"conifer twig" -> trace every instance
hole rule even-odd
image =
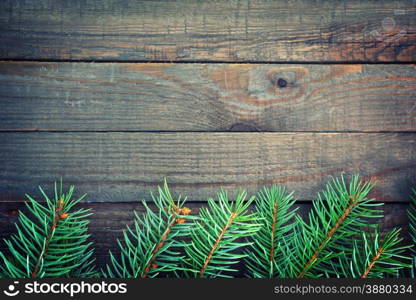
[[[241,254],[236,251],[252,243],[241,239],[252,236],[259,228],[258,219],[256,215],[248,212],[249,205],[254,201],[254,196],[246,201],[246,193],[238,191],[236,197],[235,201],[229,201],[227,193],[223,189],[218,195],[217,199],[208,198],[208,207],[200,209],[199,217],[190,231],[191,241],[185,245],[186,258],[185,263],[188,276],[201,278],[212,277],[232,277],[227,273],[237,271],[230,266],[237,263],[246,256],[246,254]]]
[[[97,273],[93,264],[91,244],[88,240],[89,236],[87,232],[89,222],[87,218],[92,214],[86,209],[73,210],[74,206],[80,202],[86,195],[76,199],[72,198],[74,190],[73,185],[65,195],[62,191],[62,181],[59,191],[55,182],[55,197],[51,200],[40,186],[39,189],[44,198],[45,205],[26,195],[29,201],[25,203],[29,214],[19,212],[19,219],[16,225],[17,234],[12,235],[11,240],[5,240],[8,249],[12,257],[8,258],[4,253],[0,252],[0,271],[4,277],[18,278],[59,277],[65,276],[74,277],[96,277]]]

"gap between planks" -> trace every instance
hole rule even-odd
[[[294,60],[286,61],[255,61],[257,60],[249,61],[211,60],[191,60],[187,61],[179,60],[99,60],[77,59],[36,59],[14,58],[0,58],[0,63],[4,62],[15,63],[23,62],[54,63],[92,63],[103,64],[107,63],[128,64],[134,63],[143,64],[216,64],[256,65],[258,64],[271,65],[353,65],[357,64],[380,65],[409,65],[416,64],[416,60],[404,61],[377,61],[363,60],[347,61],[349,60],[341,61],[298,61]]]

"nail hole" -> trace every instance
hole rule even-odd
[[[277,85],[281,88],[283,88],[287,86],[287,81],[285,79],[279,78],[277,81]]]

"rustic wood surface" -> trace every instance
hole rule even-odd
[[[282,65],[260,64],[203,64],[75,63],[4,62],[0,66],[0,130],[104,131],[108,130],[131,131],[371,131],[416,131],[416,65]]]
[[[198,1],[66,0],[2,0],[0,4],[0,240],[14,232],[19,209],[24,211],[24,194],[29,193],[39,200],[38,184],[51,193],[53,181],[63,179],[65,185],[76,184],[78,194],[88,193],[87,200],[80,205],[94,209],[90,229],[100,267],[108,260],[108,250],[116,250],[115,240],[132,220],[134,210],[143,210],[136,200],[149,199],[149,192],[166,177],[175,195],[187,195],[194,213],[223,187],[230,191],[242,186],[251,194],[264,185],[283,184],[294,191],[302,214],[306,213],[317,193],[332,176],[357,173],[378,182],[371,196],[385,202],[382,226],[387,230],[397,226],[403,229],[403,236],[407,238],[408,224],[406,213],[411,188],[416,186],[416,0],[381,1],[307,0],[270,1],[266,0]]]
[[[84,192],[89,193],[89,201],[95,202],[118,201],[135,201],[146,196],[148,190],[161,182],[165,176],[175,191],[188,196],[190,200],[203,201],[212,196],[222,187],[232,190],[242,186],[252,193],[263,185],[275,183],[282,184],[295,191],[298,199],[307,200],[313,199],[318,191],[331,176],[338,176],[342,173],[357,173],[377,181],[378,186],[374,194],[381,201],[408,201],[409,188],[416,185],[415,175],[416,159],[416,141],[414,133],[210,133],[129,133],[109,132],[93,133],[9,132],[0,134],[0,163],[2,167],[0,175],[0,201],[15,201],[21,199],[25,192],[31,192],[39,185],[49,185],[61,176],[67,184],[75,184]]]
[[[270,62],[292,61],[335,62],[383,62],[412,61],[416,60],[416,5],[413,0],[383,1],[353,1],[327,0],[271,1],[265,0],[249,1],[205,1],[191,0],[187,1],[77,0],[70,1],[60,0],[2,0],[0,4],[0,58],[8,59],[83,60],[195,61]]]
[[[91,239],[94,243],[97,261],[97,265],[102,267],[108,260],[108,249],[114,253],[118,253],[117,245],[115,242],[117,238],[121,238],[123,229],[125,229],[126,225],[131,225],[134,217],[133,212],[135,210],[140,213],[143,209],[142,205],[137,203],[83,203],[80,207],[91,208],[94,213],[89,228]],[[395,227],[402,228],[402,237],[408,241],[408,223],[406,215],[407,204],[391,204],[387,203],[381,208],[384,212],[384,218],[380,220],[380,224],[384,230],[390,230]],[[11,233],[15,233],[16,229],[14,225],[18,217],[18,211],[20,210],[25,212],[26,210],[22,202],[4,203],[0,202],[0,233],[0,241],[4,238],[9,238]],[[206,203],[189,203],[186,205],[192,209],[192,214],[197,214],[200,207],[207,204]],[[311,204],[296,204],[299,208],[299,213],[304,216],[309,211]],[[0,251],[5,250],[5,244],[0,242]],[[239,275],[243,275],[243,267]]]

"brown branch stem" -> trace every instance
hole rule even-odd
[[[372,260],[367,267],[365,271],[362,275],[361,278],[366,278],[382,254],[384,250],[381,246],[377,251],[376,255],[374,256]]]
[[[62,212],[63,204],[64,204],[62,199],[58,201],[58,206],[55,208],[54,217],[52,224],[49,229],[47,235],[44,248],[41,253],[36,263],[34,270],[31,275],[32,278],[36,278],[38,274],[42,260],[48,250],[49,245],[52,238],[52,234],[54,230],[58,225],[59,222],[61,218],[60,215],[61,210]]]
[[[169,224],[161,238],[159,242],[155,248],[152,252],[151,257],[148,263],[145,268],[143,273],[141,277],[143,278],[147,278],[148,274],[152,268],[152,264],[153,265],[159,251],[163,246],[165,242],[172,230],[172,229],[176,223],[177,217],[173,213],[169,218],[170,220],[173,216],[173,219]]]
[[[272,220],[271,238],[271,247],[270,252],[269,261],[272,262],[274,258],[275,246],[274,244],[275,240],[275,233],[277,220],[278,206],[278,202],[274,203],[273,216],[272,215],[273,221]]]
[[[349,196],[350,202],[349,200],[349,204],[335,224],[330,230],[313,254],[305,265],[301,272],[297,275],[297,278],[303,278],[306,274],[308,272],[309,268],[317,258],[320,253],[324,247],[328,240],[330,240],[341,225],[345,220],[351,211],[357,203],[355,199],[351,196]]]
[[[224,235],[227,231],[231,225],[233,221],[237,216],[237,212],[233,212],[229,218],[226,224],[222,230],[221,231],[218,237],[213,246],[210,250],[207,256],[203,265],[200,270],[199,274],[199,278],[202,278],[207,267],[210,262],[215,251],[218,247]]]

